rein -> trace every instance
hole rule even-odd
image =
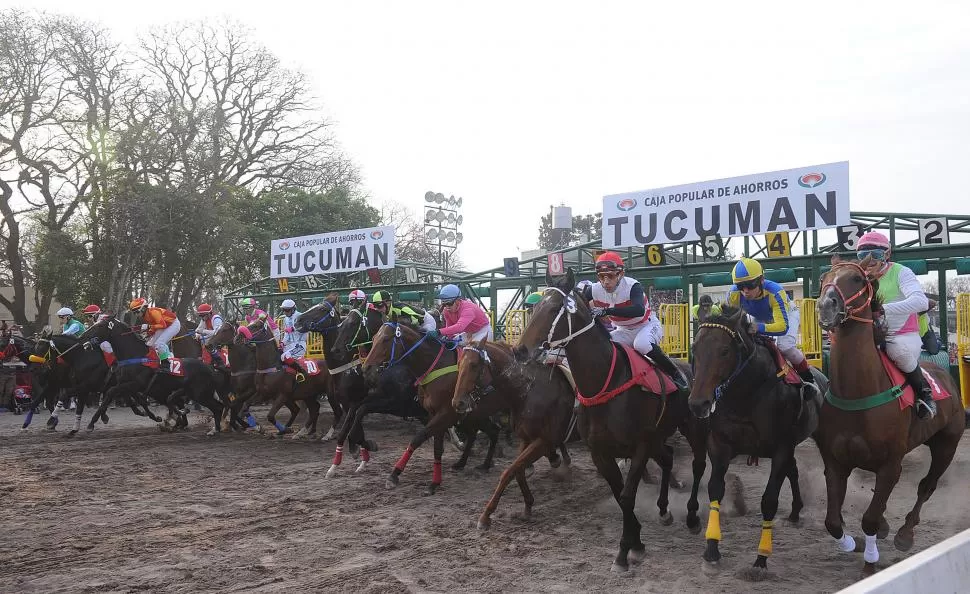
[[[458,368],[457,364],[439,369],[435,369],[446,349],[453,350],[458,346],[457,341],[448,347],[444,341],[438,341],[440,345],[439,351],[431,365],[423,374],[419,376],[414,385],[416,386],[425,385],[444,375],[456,372]],[[404,344],[401,338],[401,330],[399,324],[395,322],[385,322],[384,325],[394,329],[394,336],[392,340],[390,357],[386,367],[391,367],[403,361],[421,345],[430,336],[425,332],[418,341],[399,358],[394,359],[395,349],[398,341],[400,341],[403,349]]]
[[[820,290],[820,294],[825,292],[827,288],[832,288],[837,292],[842,300],[842,309],[836,314],[840,319],[836,325],[843,325],[848,319],[871,324],[875,321],[871,318],[858,317],[858,313],[869,307],[874,297],[874,292],[872,288],[872,284],[864,268],[856,262],[847,261],[837,263],[832,266],[832,272],[848,266],[856,268],[862,275],[866,282],[865,286],[848,298],[846,298],[843,292],[836,282],[834,281],[823,284]],[[850,303],[860,297],[868,291],[868,296],[863,304],[851,308]]]
[[[572,329],[572,315],[575,311],[575,301],[572,301],[569,295],[556,287],[549,287],[545,291],[557,291],[563,298],[563,303],[558,313],[551,324],[547,339],[543,347],[547,351],[558,347],[567,345],[572,339],[584,333],[594,327],[597,322],[595,317],[584,327],[574,332]],[[567,327],[568,335],[560,339],[554,340],[552,339],[559,321],[564,313],[567,315]]]

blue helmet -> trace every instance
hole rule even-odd
[[[461,292],[458,286],[453,284],[449,284],[442,287],[438,294],[437,298],[441,300],[452,300],[457,299],[461,296]]]

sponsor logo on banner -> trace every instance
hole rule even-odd
[[[722,238],[822,229],[851,224],[849,204],[849,162],[833,163],[607,196],[603,200],[603,246],[608,249],[695,241],[714,236]]]
[[[379,278],[378,269],[389,269],[395,267],[395,235],[393,226],[342,231],[274,240],[271,244],[270,265],[270,276],[274,278],[295,277],[342,272],[368,271],[372,278]]]
[[[824,184],[827,178],[824,173],[811,173],[800,176],[798,180],[799,185],[806,188],[814,188]]]

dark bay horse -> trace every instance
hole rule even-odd
[[[480,341],[465,347],[459,363],[458,377],[451,406],[462,416],[476,411],[479,415],[490,416],[504,410],[511,410],[512,424],[520,439],[519,452],[516,458],[502,474],[478,521],[479,529],[488,529],[502,494],[513,478],[518,482],[525,504],[523,517],[530,517],[535,498],[527,484],[525,469],[542,456],[548,457],[553,467],[559,467],[560,461],[555,449],[561,449],[563,460],[568,467],[570,460],[565,441],[573,418],[574,392],[564,373],[555,367],[535,362],[523,364],[517,362],[509,345],[497,342]]]
[[[303,402],[308,412],[307,433],[315,436],[320,407],[319,396],[332,393],[334,389],[333,381],[326,363],[322,361],[314,362],[319,371],[316,375],[307,373],[304,381],[298,382],[294,373],[288,372],[281,362],[281,353],[269,328],[265,325],[263,320],[259,319],[246,326],[239,326],[234,342],[238,345],[250,344],[255,346],[255,359],[257,368],[255,378],[257,392],[262,396],[272,399],[272,404],[267,414],[269,422],[276,427],[280,436],[285,434],[287,427],[278,421],[275,416],[279,409],[288,403]],[[291,415],[290,423],[295,420],[295,415]]]
[[[169,416],[176,419],[176,428],[188,427],[187,412],[183,410],[186,398],[199,403],[212,411],[215,425],[208,435],[215,435],[220,431],[223,406],[215,397],[216,377],[212,368],[196,359],[186,359],[169,372],[160,371],[152,366],[153,357],[150,349],[127,324],[115,318],[104,318],[85,331],[79,339],[83,342],[94,340],[109,342],[118,361],[115,373],[116,384],[107,391],[101,404],[86,429],[92,431],[96,420],[104,415],[109,405],[118,397],[127,397],[140,403],[147,416],[157,423],[163,421],[149,410],[147,402],[148,397],[166,406],[169,410]]]
[[[699,325],[693,345],[695,377],[689,400],[694,414],[703,418],[710,417],[711,429],[708,446],[712,469],[708,487],[711,508],[706,535],[707,545],[703,558],[710,568],[720,563],[719,543],[721,539],[719,510],[725,491],[725,476],[731,461],[737,455],[771,458],[771,471],[761,500],[762,528],[757,557],[752,567],[741,575],[746,579],[759,580],[767,576],[767,558],[772,552],[772,534],[780,490],[787,476],[793,496],[792,510],[788,520],[797,524],[803,504],[798,483],[798,471],[794,452],[797,445],[815,432],[818,426],[821,397],[816,391],[808,402],[803,399],[802,387],[782,382],[773,353],[766,344],[748,333],[747,313],[724,306],[722,315],[709,318]],[[828,384],[820,372],[813,370],[818,385],[823,391]]]
[[[67,380],[67,373],[65,369],[58,369],[51,363],[38,358],[34,361],[30,360],[33,353],[30,343],[24,338],[13,333],[13,329],[4,322],[0,326],[0,363],[17,360],[27,368],[31,379],[31,397],[21,429],[26,431],[31,423],[33,417],[40,405],[44,403],[51,415],[47,422],[47,430],[55,431],[59,420],[56,413],[56,406],[62,383]],[[69,395],[65,397],[69,400]]]
[[[534,306],[532,316],[515,350],[519,359],[542,359],[548,349],[564,346],[579,393],[606,400],[596,405],[580,407],[578,421],[580,433],[587,443],[594,463],[608,484],[623,514],[623,529],[618,553],[611,567],[612,571],[622,572],[628,570],[628,558],[638,564],[645,556],[645,547],[640,538],[641,527],[634,510],[637,490],[648,459],[653,458],[662,469],[660,493],[657,503],[662,523],[668,524],[673,521],[668,508],[668,491],[673,461],[672,448],[663,442],[678,429],[690,441],[694,456],[693,464],[694,480],[688,507],[687,525],[691,531],[698,532],[700,528],[696,495],[706,465],[705,456],[706,426],[690,416],[685,395],[676,392],[666,397],[648,392],[635,385],[626,352],[616,347],[604,327],[593,318],[588,304],[575,287],[574,272],[569,268],[567,274],[556,279],[547,276],[547,287],[539,303]],[[625,482],[616,461],[619,457],[632,460]],[[683,373],[689,377],[690,369],[681,364]]]
[[[427,491],[433,495],[442,482],[441,466],[445,432],[459,420],[452,403],[457,376],[457,360],[456,345],[447,341],[439,341],[405,324],[393,322],[386,322],[374,337],[372,348],[365,361],[362,371],[372,385],[376,383],[383,368],[404,365],[418,378],[415,382],[421,404],[431,417],[427,424],[414,436],[385,483],[388,488],[396,488],[400,476],[414,451],[429,438],[433,438],[434,448],[433,477]],[[491,467],[500,429],[488,418],[474,414],[465,418],[464,425],[471,430],[460,459],[455,465],[456,469],[463,468],[469,456],[477,431],[482,430],[489,438],[488,451],[480,469],[486,470]]]
[[[910,408],[901,409],[898,403],[899,391],[882,364],[877,345],[885,337],[873,321],[873,312],[880,310],[877,275],[881,263],[868,258],[860,262],[834,260],[832,269],[823,276],[821,294],[817,302],[818,318],[822,327],[828,329],[832,337],[830,357],[831,390],[826,394],[816,440],[824,462],[827,493],[826,529],[839,541],[839,550],[846,552],[864,549],[864,576],[873,573],[879,557],[876,538],[889,529],[883,517],[888,499],[900,476],[903,456],[920,445],[928,445],[931,455],[929,473],[918,483],[916,503],[893,540],[897,550],[908,551],[912,546],[922,506],[933,493],[939,480],[950,464],[963,434],[965,421],[959,390],[948,372],[931,364],[921,363],[931,384],[939,385],[951,395],[948,399],[937,401],[937,414],[934,419],[919,420]],[[857,543],[845,530],[841,512],[847,488],[847,480],[853,468],[860,468],[876,474],[874,494],[861,520],[866,542]]]
[[[68,435],[75,435],[80,429],[83,412],[86,406],[95,403],[99,394],[105,389],[111,371],[100,348],[93,348],[90,343],[80,341],[75,337],[61,334],[53,335],[45,332],[37,339],[32,354],[53,366],[51,373],[53,383],[76,397],[75,423]],[[65,396],[65,400],[69,400],[69,396]]]

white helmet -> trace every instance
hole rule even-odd
[[[296,305],[295,302],[291,299],[286,299],[282,302],[281,307],[283,309],[295,309]]]
[[[359,289],[354,289],[349,295],[349,300],[357,300],[362,301],[366,300],[366,295],[363,291]]]
[[[63,307],[58,310],[56,314],[58,317],[65,316],[73,316],[74,313],[73,310],[67,307]]]

